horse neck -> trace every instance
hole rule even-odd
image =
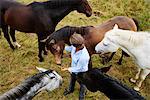
[[[138,40],[135,41],[135,43],[133,38],[135,35],[134,36],[135,33],[131,31],[125,30],[121,30],[119,29],[115,31],[115,34],[118,34],[117,38],[115,38],[114,42],[124,51],[127,53],[132,56],[132,52],[131,54],[130,49],[140,44],[136,42]]]
[[[51,20],[55,23],[53,24],[56,25],[67,15],[72,11],[75,10],[71,8],[73,7],[63,7],[65,8],[60,8],[56,11],[52,12],[54,13],[49,13],[49,16],[53,19]]]
[[[69,38],[74,34],[75,31],[77,34],[81,34],[79,35],[84,36],[85,35],[87,30],[85,29],[88,27],[68,27],[68,28],[65,35],[64,36],[66,40],[67,43],[71,43],[69,42]],[[66,37],[67,37],[67,38],[66,39]]]
[[[32,99],[36,94],[42,90],[41,88],[45,86],[46,82],[45,85],[42,80],[44,75],[46,74],[44,73],[41,73],[37,74],[27,79],[21,84],[5,93],[1,96],[0,95],[0,100],[10,99],[10,100],[15,98],[16,99],[23,100],[21,99],[25,100]]]
[[[59,22],[67,15],[72,11],[74,11],[76,8],[76,6],[79,6],[79,1],[82,1],[80,0],[59,0],[55,1],[56,0],[52,1],[48,1],[43,3],[47,6],[44,7],[48,10],[49,10],[49,15],[52,19],[52,21],[55,21],[55,25],[57,25],[58,21]]]
[[[39,83],[30,88],[30,90],[25,94],[24,95],[22,98],[26,98],[31,99],[38,93],[42,90],[40,89],[45,86],[42,82]]]
[[[109,76],[105,74],[102,76],[102,78],[101,82],[98,83],[100,83],[99,86],[99,90],[102,92],[108,97],[112,99],[114,99],[121,98],[119,99],[124,98],[137,98],[135,97],[140,98],[142,98],[136,91],[128,87],[117,80],[112,78],[112,77]]]
[[[24,85],[20,85],[15,88],[12,89],[1,96],[0,95],[0,100],[5,100],[10,99],[10,100],[15,98],[16,99],[22,99],[20,100],[24,99],[22,100],[31,99],[38,93],[38,92],[41,88],[42,87],[42,83],[39,83],[37,84],[32,87],[30,87],[30,90],[26,91],[25,90],[26,89]],[[24,88],[24,91],[23,89]]]

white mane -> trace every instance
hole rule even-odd
[[[121,41],[122,39],[122,43],[124,40],[124,44],[128,45],[125,43],[127,43],[135,47],[141,45],[144,41],[145,40],[150,39],[150,33],[148,32],[137,32],[125,30],[118,29],[114,29],[113,31],[115,35],[116,33],[117,37],[118,35]]]

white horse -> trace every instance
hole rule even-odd
[[[144,81],[146,77],[150,72],[150,33],[146,32],[137,32],[126,30],[118,29],[118,25],[115,25],[113,29],[107,32],[106,33],[103,40],[99,43],[97,44],[95,48],[96,52],[101,53],[114,52],[118,50],[118,48],[120,48],[131,56],[135,61],[138,65],[138,72],[135,77],[136,78],[131,78],[130,81],[136,83],[136,86],[133,88],[138,91],[139,91],[143,81]]]
[[[58,73],[53,70],[47,70],[43,68],[36,68],[41,72],[28,78],[23,82],[19,85],[12,89],[0,96],[0,100],[30,100],[36,95],[40,92],[44,90],[51,91],[59,87],[62,83],[62,78]]]

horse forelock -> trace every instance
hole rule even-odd
[[[28,78],[23,82],[19,85],[12,89],[0,96],[0,99],[14,99],[21,98],[25,95],[29,95],[27,93],[29,92],[30,94],[29,90],[30,92],[30,89],[36,85],[39,85],[37,84],[42,85],[40,83],[43,78],[46,74],[52,73],[52,70],[48,70],[48,71],[40,73],[37,74],[33,76]],[[32,95],[34,96],[36,94],[33,93]],[[36,91],[38,91],[37,89]]]

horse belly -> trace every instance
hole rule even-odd
[[[143,69],[147,69],[148,68],[149,70],[150,66],[150,48],[146,47],[148,46],[144,47],[143,46],[138,48],[134,50],[132,50],[132,51],[135,56],[135,61],[139,66],[139,67]]]
[[[4,16],[5,20],[5,23],[11,27],[12,28],[22,32],[27,32],[27,33],[29,32],[33,32],[34,34],[35,30],[34,28],[35,24],[34,26],[35,21],[34,16],[33,17],[31,9],[23,8],[22,9],[18,7],[19,8],[14,8],[10,9],[7,11],[6,12]]]

